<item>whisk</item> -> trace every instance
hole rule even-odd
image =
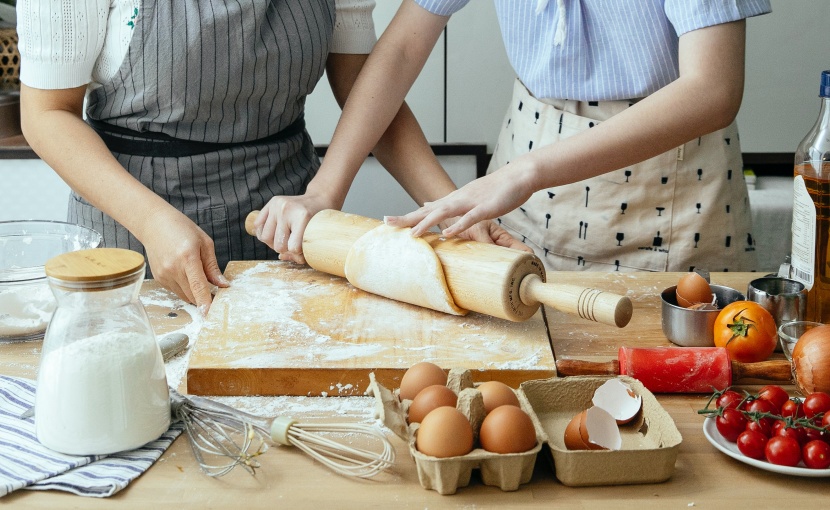
[[[383,432],[372,426],[353,423],[301,424],[290,418],[284,417],[266,418],[244,412],[206,398],[181,395],[171,387],[170,391],[172,416],[183,423],[195,457],[204,472],[211,476],[223,476],[239,465],[253,475],[260,464],[256,458],[268,449],[267,439],[284,446],[295,446],[334,471],[344,476],[364,478],[373,477],[394,463],[395,453],[391,444]],[[374,450],[351,447],[320,434],[358,434],[373,440],[381,446]]]

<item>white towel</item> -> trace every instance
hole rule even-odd
[[[35,404],[35,385],[33,380],[0,375],[0,497],[18,489],[42,490],[55,489],[74,493],[82,496],[107,497],[118,492],[139,476],[156,461],[182,431],[182,423],[175,423],[159,438],[138,449],[105,456],[76,456],[57,453],[40,444],[36,439],[34,418],[21,419],[20,415]]]

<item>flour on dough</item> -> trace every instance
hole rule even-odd
[[[380,225],[360,237],[351,248],[345,261],[345,273],[349,282],[359,289],[396,300],[456,315],[465,315],[467,311],[456,306],[448,288],[442,266],[432,247],[425,240],[410,236],[410,230]]]

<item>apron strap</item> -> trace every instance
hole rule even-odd
[[[275,142],[289,138],[303,132],[305,128],[304,115],[301,114],[297,119],[284,129],[268,136],[254,140],[235,143],[216,143],[185,140],[172,137],[164,133],[152,132],[140,132],[114,125],[95,119],[87,118],[87,122],[100,136],[110,151],[122,154],[150,157],[187,157],[239,146],[256,146]]]

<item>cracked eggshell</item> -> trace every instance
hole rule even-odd
[[[688,308],[698,303],[711,303],[713,299],[713,293],[709,283],[700,275],[694,272],[690,272],[681,277],[676,288],[676,297],[679,305]]]
[[[617,424],[627,424],[636,418],[641,415],[642,403],[642,398],[634,393],[630,386],[616,378],[610,379],[596,389],[592,398],[592,403],[596,406],[603,409],[613,416]]]

